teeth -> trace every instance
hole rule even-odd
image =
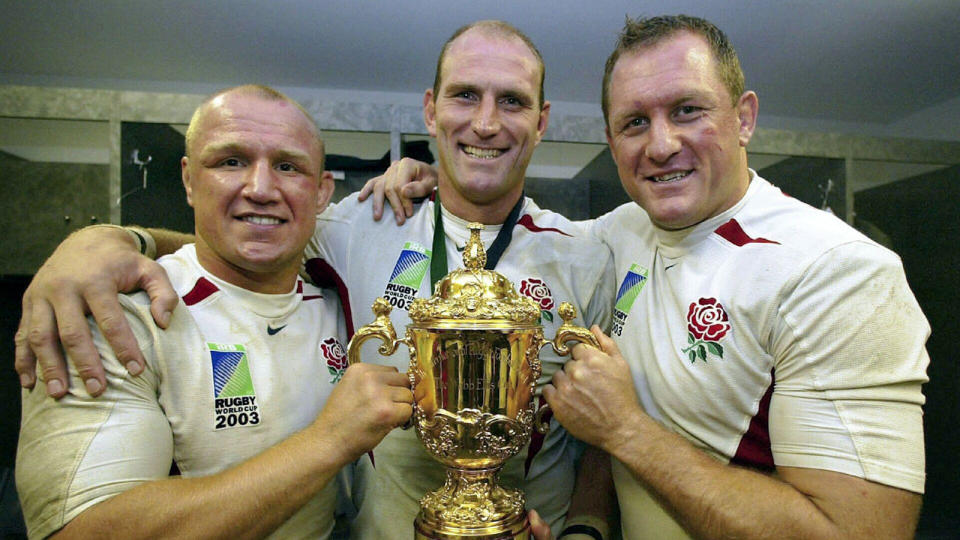
[[[273,225],[280,224],[280,219],[272,217],[258,216],[244,216],[241,220],[251,223],[259,225]]]
[[[503,150],[496,149],[480,148],[466,145],[462,145],[463,150],[471,156],[482,159],[493,159],[503,154]]]
[[[683,172],[679,172],[667,175],[650,177],[654,182],[668,182],[680,179],[688,175],[691,171],[685,171]]]

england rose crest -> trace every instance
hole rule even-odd
[[[719,358],[723,359],[723,347],[718,343],[731,329],[728,316],[723,306],[714,298],[701,298],[696,302],[692,302],[689,307],[687,317],[688,347],[682,349],[682,353],[686,355],[692,363],[699,359],[706,362],[708,353]]]
[[[540,279],[531,277],[521,281],[520,288],[520,293],[534,300],[539,304],[541,311],[541,316],[545,319],[551,322],[553,321],[553,316],[550,310],[554,308],[555,304],[552,293],[547,285]]]
[[[347,367],[347,360],[344,348],[336,337],[328,337],[321,344],[321,353],[326,361],[328,370],[331,376],[330,383],[335,384],[340,380]]]

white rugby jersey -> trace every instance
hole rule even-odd
[[[428,298],[432,293],[429,268],[434,228],[434,201],[427,201],[415,206],[414,216],[398,228],[389,209],[380,222],[373,222],[370,203],[358,203],[355,193],[327,210],[318,221],[317,232],[307,249],[306,270],[316,284],[338,287],[347,315],[348,332],[374,321],[371,306],[378,297],[384,297],[395,307],[389,316],[400,338],[410,322],[407,309],[414,298]],[[562,322],[556,310],[562,301],[568,301],[578,309],[577,325],[608,327],[614,284],[609,249],[585,235],[581,225],[537,206],[529,197],[524,203],[509,245],[495,269],[510,279],[521,294],[526,294],[541,303],[544,336],[551,339]],[[409,539],[412,534],[412,523],[419,509],[419,497],[443,484],[445,468],[426,453],[413,431],[394,430],[357,466],[354,497],[360,511],[353,524],[353,537],[365,539]],[[567,509],[575,478],[575,460],[583,446],[567,434],[554,420],[546,437],[535,435],[532,444],[507,463],[500,478],[504,484],[525,489],[528,508],[536,509],[558,534]],[[443,216],[449,270],[462,267],[462,249],[467,236],[466,222],[444,211]],[[372,340],[363,347],[363,361],[394,366],[403,373],[409,366],[409,352],[404,345],[390,358],[377,354],[378,340]],[[544,367],[539,385],[547,383],[566,360],[545,346],[540,355]],[[493,229],[481,234],[488,249],[497,233]]]
[[[91,319],[90,326],[107,373],[107,390],[96,400],[86,393],[81,379],[71,370],[71,392],[58,402],[46,397],[42,384],[23,394],[23,417],[16,470],[18,488],[30,536],[40,538],[55,532],[84,510],[138,484],[167,477],[174,461],[184,477],[212,475],[251,458],[312,423],[346,366],[343,320],[335,293],[298,282],[288,294],[258,294],[217,279],[200,266],[192,243],[160,261],[181,298],[164,332],[153,323],[146,293],[119,296],[147,363],[141,376],[129,376]],[[276,531],[274,537],[326,537],[332,530],[336,485],[333,481]]]
[[[921,388],[929,361],[924,345],[930,328],[907,284],[899,258],[833,216],[789,197],[751,171],[752,180],[744,198],[735,207],[688,230],[667,231],[656,228],[638,205],[629,202],[596,221],[596,231],[612,249],[619,288],[614,309],[612,335],[631,367],[642,405],[651,416],[719,460],[769,470],[775,465],[836,471],[916,492],[923,492],[925,479]],[[621,463],[614,461],[614,476],[620,502],[625,538],[684,536]]]

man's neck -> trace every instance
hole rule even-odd
[[[298,266],[289,266],[280,270],[259,272],[241,268],[218,257],[207,248],[197,243],[197,258],[200,265],[208,272],[219,279],[243,289],[262,294],[282,294],[289,293],[295,285],[298,273]]]
[[[453,215],[469,222],[477,222],[487,225],[496,225],[503,224],[522,195],[522,186],[515,192],[506,194],[502,197],[487,203],[475,203],[467,200],[458,193],[447,183],[441,181],[438,187],[438,191],[443,207]]]

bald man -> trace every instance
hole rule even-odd
[[[23,419],[15,474],[30,536],[111,537],[327,537],[333,529],[337,471],[376,445],[390,430],[410,417],[412,397],[406,377],[393,368],[366,364],[344,369],[345,325],[336,295],[304,283],[297,275],[303,250],[314,230],[317,211],[326,205],[333,191],[332,176],[323,171],[323,145],[316,126],[298,104],[266,86],[243,86],[212,95],[196,110],[187,133],[186,155],[182,160],[182,181],[196,218],[196,241],[159,260],[181,300],[170,314],[166,331],[153,322],[146,294],[122,295],[119,300],[145,363],[141,374],[130,376],[91,319],[90,328],[109,383],[100,398],[92,398],[75,370],[66,396],[56,402],[40,388],[23,392]],[[181,470],[182,478],[168,478],[172,462]]]

